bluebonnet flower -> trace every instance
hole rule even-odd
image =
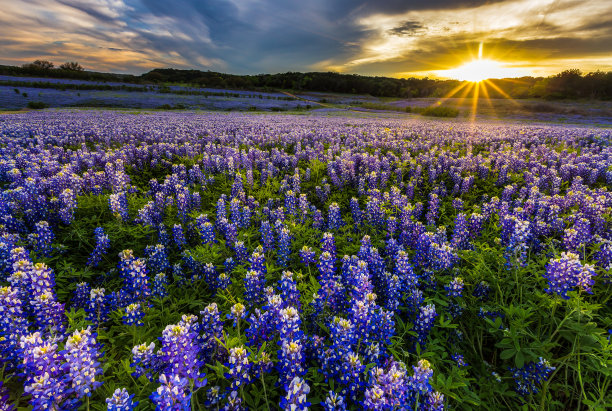
[[[35,295],[31,305],[38,329],[46,333],[47,332],[53,335],[61,335],[65,330],[65,312],[64,305],[56,300],[56,296],[49,290],[42,291],[42,293]]]
[[[138,215],[134,222],[136,222],[146,226],[154,226],[161,223],[161,214],[156,208],[155,201],[148,201],[142,208],[138,210]],[[113,202],[111,205],[111,210],[118,219],[121,215],[121,210],[119,209],[121,206],[117,198],[113,198]],[[117,210],[112,210],[114,206]],[[164,194],[158,193],[162,196]]]
[[[285,388],[287,393],[285,397],[281,398],[280,407],[286,411],[307,411],[309,406],[312,405],[307,400],[307,396],[310,392],[310,388],[306,381],[300,377],[296,376],[291,381]]]
[[[231,274],[234,270],[236,266],[236,264],[233,258],[232,257],[228,257],[224,262],[224,268],[226,272]]]
[[[277,366],[280,374],[279,379],[279,384],[283,386],[290,383],[295,377],[300,377],[304,375],[306,371],[304,365],[305,361],[302,343],[298,340],[280,339],[281,348],[278,352],[278,362]]]
[[[183,227],[181,224],[175,224],[172,229],[174,241],[176,245],[179,250],[183,250],[185,247],[187,243],[184,232]]]
[[[186,281],[185,273],[184,272],[180,263],[177,263],[172,266],[172,277],[175,284],[179,287],[185,285]]]
[[[200,339],[200,348],[205,358],[209,358],[212,356],[218,345],[217,339],[222,340],[223,338],[223,322],[220,317],[219,311],[216,303],[210,303],[204,310],[200,312],[202,319],[199,329]]]
[[[111,194],[109,197],[109,203],[110,209],[114,216],[121,221],[128,221],[129,219],[127,198],[125,192],[120,192],[115,194]]]
[[[210,409],[211,409],[218,404],[221,400],[221,387],[219,386],[213,386],[208,389],[206,393],[206,399],[204,403],[204,405]]]
[[[148,261],[149,266],[152,271],[157,273],[164,272],[164,273],[170,269],[170,265],[168,257],[165,246],[161,244],[158,244],[154,246],[147,246],[144,251],[148,258],[147,263]]]
[[[201,215],[196,218],[196,226],[200,235],[201,240],[203,244],[211,244],[217,242],[212,224],[210,223],[205,215]]]
[[[469,218],[467,224],[469,234],[470,238],[476,238],[481,234],[483,226],[484,218],[483,214],[476,213],[472,213]]]
[[[286,267],[289,261],[291,252],[291,235],[288,229],[283,227],[280,231],[278,238],[278,253],[277,251],[278,259],[277,264],[282,267]]]
[[[409,259],[408,255],[405,251],[401,250],[397,253],[395,260],[395,273],[398,277],[404,291],[414,288],[418,285],[418,278],[414,271]]]
[[[292,215],[292,216],[296,214],[296,205],[297,201],[295,195],[296,194],[292,191],[290,190],[285,193],[285,206],[288,215]]]
[[[300,194],[299,201],[299,215],[300,213],[299,221],[303,223],[308,219],[310,212],[310,205],[307,198],[306,194]]]
[[[431,304],[420,307],[419,313],[414,325],[414,329],[418,334],[417,340],[419,344],[424,345],[431,329],[434,325],[434,321],[437,316],[435,305]]]
[[[452,247],[446,243],[440,243],[435,234],[426,231],[419,236],[417,243],[415,259],[417,264],[423,267],[441,271],[446,270],[452,267],[456,261],[457,257]]]
[[[313,223],[313,227],[319,230],[323,229],[325,224],[323,214],[321,211],[317,209],[313,206],[312,212],[313,216],[312,219]]]
[[[300,299],[300,293],[297,289],[297,285],[293,277],[294,277],[293,273],[289,271],[283,271],[280,282],[280,286],[281,294],[283,300],[287,305],[296,307],[299,310],[301,306]]]
[[[189,211],[190,206],[189,201],[189,194],[187,189],[187,194],[184,192],[178,193],[176,197],[176,203],[178,215],[179,219],[184,223],[186,222]]]
[[[559,258],[550,260],[546,267],[546,272],[543,276],[548,282],[549,286],[545,291],[548,293],[554,293],[568,300],[567,292],[573,288],[578,287],[584,291],[590,293],[594,281],[592,277],[596,275],[591,265],[582,265],[577,254],[569,252],[563,252]]]
[[[334,262],[334,258],[329,252],[325,251],[321,255],[318,262],[318,267],[320,274],[320,282],[323,288],[324,287],[333,281],[335,273]]]
[[[384,290],[385,302],[384,307],[394,312],[399,306],[402,292],[402,284],[398,275],[385,272],[385,286]]]
[[[325,399],[321,404],[325,411],[343,411],[347,410],[347,407],[345,397],[333,391],[329,391]]]
[[[300,257],[303,264],[307,266],[315,262],[316,256],[315,252],[311,250],[313,249],[312,248],[307,246],[303,246],[303,247],[299,252]]]
[[[125,290],[133,301],[145,301],[151,294],[149,285],[148,270],[143,259],[135,259],[131,250],[125,250],[120,253],[120,260],[119,267],[120,273],[124,281]]]
[[[430,380],[433,374],[430,364],[427,360],[421,359],[423,360],[419,360],[417,366],[413,366],[414,374],[410,378],[409,384],[412,389],[419,392],[422,395],[426,393],[431,391]]]
[[[374,385],[365,390],[365,396],[363,404],[366,410],[379,410],[392,409],[387,405],[387,401],[384,390],[378,385]]]
[[[469,249],[469,232],[466,217],[464,213],[459,213],[455,220],[455,224],[451,241],[451,246],[457,249]]]
[[[69,225],[74,219],[74,211],[77,207],[76,196],[73,190],[69,188],[65,188],[60,195],[59,199],[60,203],[60,208],[59,215],[60,219],[64,224]]]
[[[152,342],[149,344],[143,343],[132,348],[132,361],[131,366],[135,369],[132,375],[137,378],[144,375],[151,381],[153,378],[153,374],[157,373],[164,364],[162,364],[158,355],[154,352],[155,348],[155,344]]]
[[[428,393],[425,401],[424,406],[427,411],[444,411],[444,396],[442,393],[435,391],[437,392],[432,392]]]
[[[248,251],[243,241],[236,241],[234,245],[234,250],[236,254],[236,261],[239,265],[240,264],[247,260],[248,256]]]
[[[384,213],[381,200],[375,197],[369,197],[368,201],[366,204],[366,217],[368,221],[372,226],[376,227],[380,227],[383,225]]]
[[[67,382],[62,373],[62,363],[65,359],[63,353],[59,351],[56,343],[51,341],[43,341],[40,331],[32,334],[22,336],[19,343],[23,358],[23,363],[26,379],[25,392],[31,395],[30,402],[35,410],[52,409],[71,405],[64,402],[70,393]]]
[[[224,273],[219,274],[218,281],[218,289],[222,290],[226,290],[229,286],[231,283],[231,279],[227,273],[223,272]]]
[[[33,236],[35,249],[41,256],[49,257],[51,253],[52,249],[52,243],[54,240],[55,236],[49,225],[48,221],[41,220],[35,224],[35,228],[34,233],[30,235]]]
[[[439,211],[440,201],[438,195],[431,193],[430,196],[426,218],[427,225],[434,225],[438,217]]]
[[[96,243],[95,247],[87,262],[87,266],[97,267],[101,260],[108,250],[110,246],[110,241],[108,237],[104,232],[103,227],[97,227],[94,232]]]
[[[158,243],[163,245],[165,247],[169,247],[170,245],[170,237],[167,230],[166,229],[165,224],[161,223],[157,225],[158,229],[157,233],[158,235]]]
[[[217,202],[216,207],[217,221],[224,220],[222,219],[227,219],[227,213],[226,206],[225,202],[223,198],[219,198]]]
[[[530,362],[519,368],[510,368],[515,382],[515,391],[522,396],[526,396],[532,394],[537,394],[539,390],[539,386],[546,381],[547,381],[555,367],[552,367],[548,361],[540,357],[538,363]]]
[[[154,277],[152,289],[152,296],[156,298],[161,299],[165,298],[168,294],[167,290],[168,280],[166,274],[162,272],[163,273],[159,273]]]
[[[264,299],[264,294],[265,278],[262,272],[255,270],[250,270],[246,272],[245,281],[245,299],[249,304],[252,307],[260,305]]]
[[[585,246],[592,242],[593,237],[591,228],[591,224],[589,220],[585,218],[578,218],[573,227],[565,230],[563,241],[565,246],[568,251],[576,252],[581,250]]]
[[[224,411],[240,411],[244,410],[244,408],[242,404],[242,399],[239,394],[238,391],[232,391],[227,395],[226,399],[226,403],[222,409]]]
[[[362,377],[362,375],[366,368],[362,363],[358,355],[350,351],[343,355],[340,364],[339,381],[343,386],[342,393],[354,401],[355,401],[364,384]]]
[[[460,277],[455,277],[449,284],[445,286],[445,290],[447,291],[447,296],[452,297],[461,297],[463,292],[464,284],[463,279]]]
[[[0,381],[0,411],[13,411],[15,410],[13,406],[9,401],[10,401],[9,393],[8,392],[3,385],[3,381]]]
[[[244,193],[243,183],[242,178],[242,174],[241,174],[237,172],[235,175],[234,180],[232,185],[231,194],[232,197],[236,197],[240,195],[240,193]]]
[[[489,294],[491,290],[491,288],[487,282],[485,281],[480,281],[476,286],[473,291],[472,295],[482,301],[486,301],[489,297]]]
[[[89,302],[90,294],[91,289],[88,283],[82,282],[76,284],[76,288],[72,302],[74,306],[78,309],[79,308],[85,308]]]
[[[459,212],[463,211],[464,206],[464,202],[462,199],[458,198],[454,198],[452,202],[452,204],[453,208]]]
[[[65,368],[67,373],[70,377],[71,387],[79,399],[85,396],[91,396],[92,391],[96,390],[102,383],[96,380],[96,376],[102,374],[102,369],[98,359],[100,355],[95,333],[92,333],[89,327],[86,329],[76,330],[66,341],[64,356],[66,361]]]
[[[286,340],[296,340],[301,339],[302,333],[300,330],[301,321],[299,311],[294,307],[289,306],[289,307],[279,310],[279,330],[281,339]]]
[[[134,394],[130,395],[125,388],[117,388],[111,397],[106,399],[107,411],[130,411],[134,410],[138,403],[133,401]]]
[[[190,411],[191,407],[191,393],[188,387],[188,380],[185,378],[178,375],[166,374],[161,374],[159,378],[160,386],[156,391],[151,394],[150,398],[156,406],[156,411]]]
[[[362,221],[362,213],[359,206],[359,202],[357,198],[353,197],[352,197],[350,201],[350,205],[351,213],[353,221],[355,227],[361,225]]]
[[[456,354],[451,355],[451,359],[453,359],[456,363],[459,368],[464,367],[468,365],[464,360],[464,356],[458,353],[454,353]]]
[[[225,378],[231,381],[230,390],[235,391],[250,383],[252,378],[251,371],[252,365],[249,360],[250,353],[246,349],[244,346],[230,348],[228,363],[226,365],[229,369],[229,373],[225,373]]]
[[[219,276],[214,265],[211,263],[206,263],[203,268],[204,276],[206,283],[211,290],[214,291],[219,287]],[[196,279],[194,276],[194,280]]]
[[[344,224],[340,212],[340,208],[338,204],[334,202],[329,206],[328,225],[329,229],[332,230],[341,228]]]
[[[142,310],[140,303],[134,303],[129,305],[125,308],[125,312],[122,320],[125,325],[131,326],[135,325],[136,326],[140,326],[144,325],[141,318],[144,318],[144,313]]]
[[[224,231],[225,236],[226,244],[232,244],[236,242],[237,238],[237,229],[235,224],[230,222],[226,221],[225,228],[225,233]]]
[[[334,235],[331,233],[327,232],[323,234],[321,242],[321,252],[329,252],[333,260],[333,264],[335,265],[336,259],[336,247]]]
[[[198,335],[196,329],[195,316],[183,315],[182,319],[178,324],[172,325],[168,325],[164,330],[160,339],[162,345],[159,354],[160,360],[165,364],[166,372],[170,375],[177,376],[187,379],[198,388],[206,384],[205,374],[199,370],[203,364],[199,356]]]
[[[262,238],[262,242],[263,248],[265,252],[271,251],[274,247],[274,235],[272,227],[269,221],[265,220],[262,221],[260,229]]]
[[[108,316],[111,308],[108,303],[108,297],[105,296],[105,288],[95,288],[90,290],[90,296],[88,304],[85,309],[87,316],[87,320],[91,321],[97,329],[101,323],[108,321]]]
[[[502,240],[507,246],[505,254],[507,262],[507,267],[511,268],[515,266],[525,266],[527,256],[526,253],[528,248],[527,244],[531,239],[533,235],[530,223],[529,221],[514,215],[508,215],[503,219],[502,228]],[[515,214],[521,210],[515,210]]]
[[[231,218],[230,221],[238,227],[242,227],[242,214],[240,210],[240,200],[236,198],[231,199],[229,209],[230,207],[230,214]]]
[[[227,318],[233,320],[233,326],[235,327],[239,324],[240,320],[244,318],[246,314],[246,308],[243,304],[239,303],[237,303],[232,306],[230,310],[230,313]]]

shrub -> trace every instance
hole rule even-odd
[[[45,103],[40,101],[30,101],[29,103],[28,101],[27,107],[31,109],[43,109],[49,106]]]

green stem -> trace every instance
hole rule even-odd
[[[261,376],[261,380],[264,394],[264,398],[266,403],[267,410],[270,411],[270,408],[267,395],[266,385],[264,379],[264,374],[262,371]]]
[[[190,391],[192,394],[191,398],[190,399],[191,410],[194,411],[195,411],[195,404],[193,392],[194,392],[193,387],[194,389],[194,380],[192,379],[190,379]]]

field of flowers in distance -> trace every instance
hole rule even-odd
[[[612,405],[612,145],[612,129],[391,117],[269,114],[44,110],[0,116],[0,410],[419,410],[610,409]],[[281,100],[291,107],[304,102]]]

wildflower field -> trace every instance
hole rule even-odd
[[[396,410],[609,409],[612,405],[612,276],[612,129],[412,119],[170,112],[152,114],[103,111],[44,111],[0,116],[0,410],[276,410]]]

